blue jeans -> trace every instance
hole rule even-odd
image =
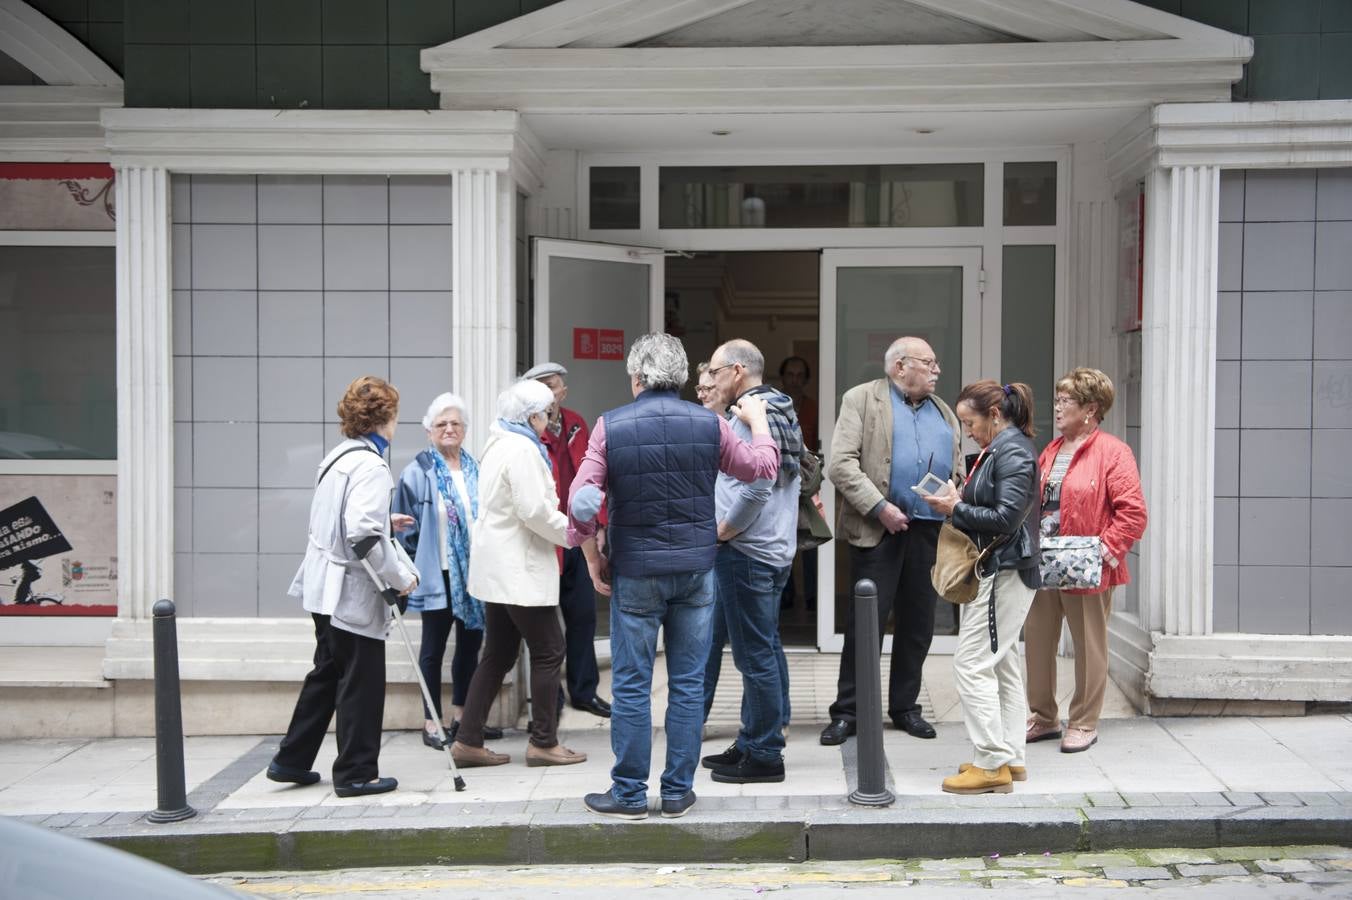
[[[702,741],[703,672],[707,656],[714,596],[713,570],[697,574],[679,574],[643,577],[613,576],[611,603],[612,695],[611,742],[616,761],[611,771],[615,801],[628,806],[647,805],[647,781],[651,760],[651,687],[659,626],[663,629],[668,680],[668,703],[665,723],[667,755],[660,786],[662,799],[680,799],[691,789]]]
[[[714,636],[706,666],[705,693],[706,718],[711,707],[721,665],[722,637],[731,642],[734,663],[743,677],[741,727],[737,739],[737,747],[759,762],[774,763],[781,761],[785,740],[783,731],[790,719],[789,684],[786,659],[779,633],[780,598],[792,567],[779,567],[757,561],[729,545],[721,546],[715,564],[717,583]]]

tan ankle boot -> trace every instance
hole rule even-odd
[[[471,747],[456,740],[451,747],[452,756],[457,766],[464,768],[495,766],[503,765],[511,761],[508,755],[494,752],[482,747]]]
[[[944,792],[959,794],[1012,793],[1012,778],[1008,765],[1003,765],[997,770],[987,770],[974,765],[961,774],[944,779],[941,787]]]
[[[1027,772],[1026,767],[1020,766],[1008,765],[1012,781],[1017,782],[1023,782],[1027,781]],[[959,774],[964,773],[974,766],[969,762],[965,762],[960,765],[958,770]]]
[[[587,758],[586,754],[575,752],[560,744],[550,748],[541,748],[529,743],[526,750],[526,763],[528,767],[571,765],[585,762]]]

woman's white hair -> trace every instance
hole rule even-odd
[[[468,418],[465,406],[465,401],[456,393],[446,392],[436,396],[429,405],[421,423],[424,429],[430,430],[437,417],[443,412],[449,409],[454,409],[459,412],[467,427],[468,423]]]
[[[629,375],[637,378],[641,387],[656,390],[680,390],[687,382],[689,375],[689,364],[685,350],[680,340],[666,333],[648,333],[636,339],[628,354],[626,368]]]
[[[542,382],[532,379],[517,381],[498,395],[497,402],[497,413],[499,418],[509,422],[525,424],[532,415],[547,411],[555,400],[553,391]]]

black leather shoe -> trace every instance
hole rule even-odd
[[[735,740],[726,750],[721,753],[709,755],[702,758],[701,763],[705,768],[714,769],[735,766],[741,761],[743,755]]]
[[[898,730],[902,730],[914,737],[925,739],[932,739],[936,737],[936,730],[917,712],[910,712],[893,719],[893,723]]]
[[[397,780],[391,777],[387,777],[361,783],[352,783],[334,786],[334,793],[341,798],[379,794],[395,790],[398,784]]]
[[[504,734],[503,729],[489,726],[484,726],[482,730],[484,740],[499,740],[503,738]],[[458,720],[456,725],[458,728]],[[452,740],[454,739],[452,735]]]
[[[646,805],[637,806],[627,806],[616,801],[612,792],[608,791],[602,793],[591,793],[584,796],[584,805],[591,811],[601,815],[630,820],[639,820],[646,819],[648,815],[648,809]]]
[[[429,732],[424,728],[422,732],[422,740],[424,745],[435,750],[441,750],[444,745],[438,736],[434,733]],[[447,730],[449,739],[453,741],[454,739],[448,728]]]
[[[285,766],[274,762],[269,765],[266,775],[268,779],[280,783],[290,783],[300,785],[311,785],[320,781],[320,776],[317,772]]]
[[[843,744],[846,739],[856,733],[856,722],[840,719],[833,719],[830,724],[823,729],[820,735],[820,744],[830,746]]]
[[[666,818],[677,818],[686,814],[696,801],[696,794],[691,789],[683,797],[676,799],[661,799],[661,817]]]
[[[760,762],[745,755],[736,765],[712,769],[711,779],[716,782],[737,784],[758,783],[774,783],[783,782],[785,778],[785,769],[782,759],[775,763]]]
[[[609,703],[598,696],[583,702],[576,702],[572,703],[573,708],[583,711],[602,718],[611,718],[611,707]]]

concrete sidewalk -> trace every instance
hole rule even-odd
[[[565,744],[590,756],[582,766],[531,769],[524,765],[525,734],[513,730],[493,747],[514,757],[506,767],[464,770],[467,791],[454,793],[444,754],[425,748],[416,732],[387,732],[380,769],[400,780],[399,791],[370,798],[338,799],[327,778],[334,751],[331,737],[315,766],[325,780],[307,788],[273,784],[263,774],[278,737],[191,737],[186,740],[188,799],[200,815],[172,825],[148,825],[143,816],[156,805],[153,739],[0,741],[0,813],[110,843],[194,872],[372,865],[618,861],[698,861],[926,857],[1138,847],[1318,843],[1352,845],[1352,713],[1333,712],[1298,718],[1105,718],[1099,744],[1083,754],[1061,754],[1055,741],[1028,747],[1029,780],[1009,795],[957,797],[940,792],[940,781],[971,755],[964,727],[934,697],[947,691],[936,667],[925,708],[937,719],[939,738],[923,742],[891,729],[885,731],[888,782],[898,801],[883,811],[852,807],[845,799],[855,782],[855,740],[837,748],[819,745],[816,709],[797,707],[787,749],[785,783],[764,785],[719,785],[701,768],[694,786],[700,801],[685,819],[621,823],[585,811],[582,794],[608,788],[611,759],[607,722],[568,709],[560,733]],[[722,751],[736,730],[726,716],[712,720],[704,753]],[[650,801],[655,805],[664,744],[657,702]],[[729,665],[728,696],[720,689],[719,708],[735,709],[736,675]]]

